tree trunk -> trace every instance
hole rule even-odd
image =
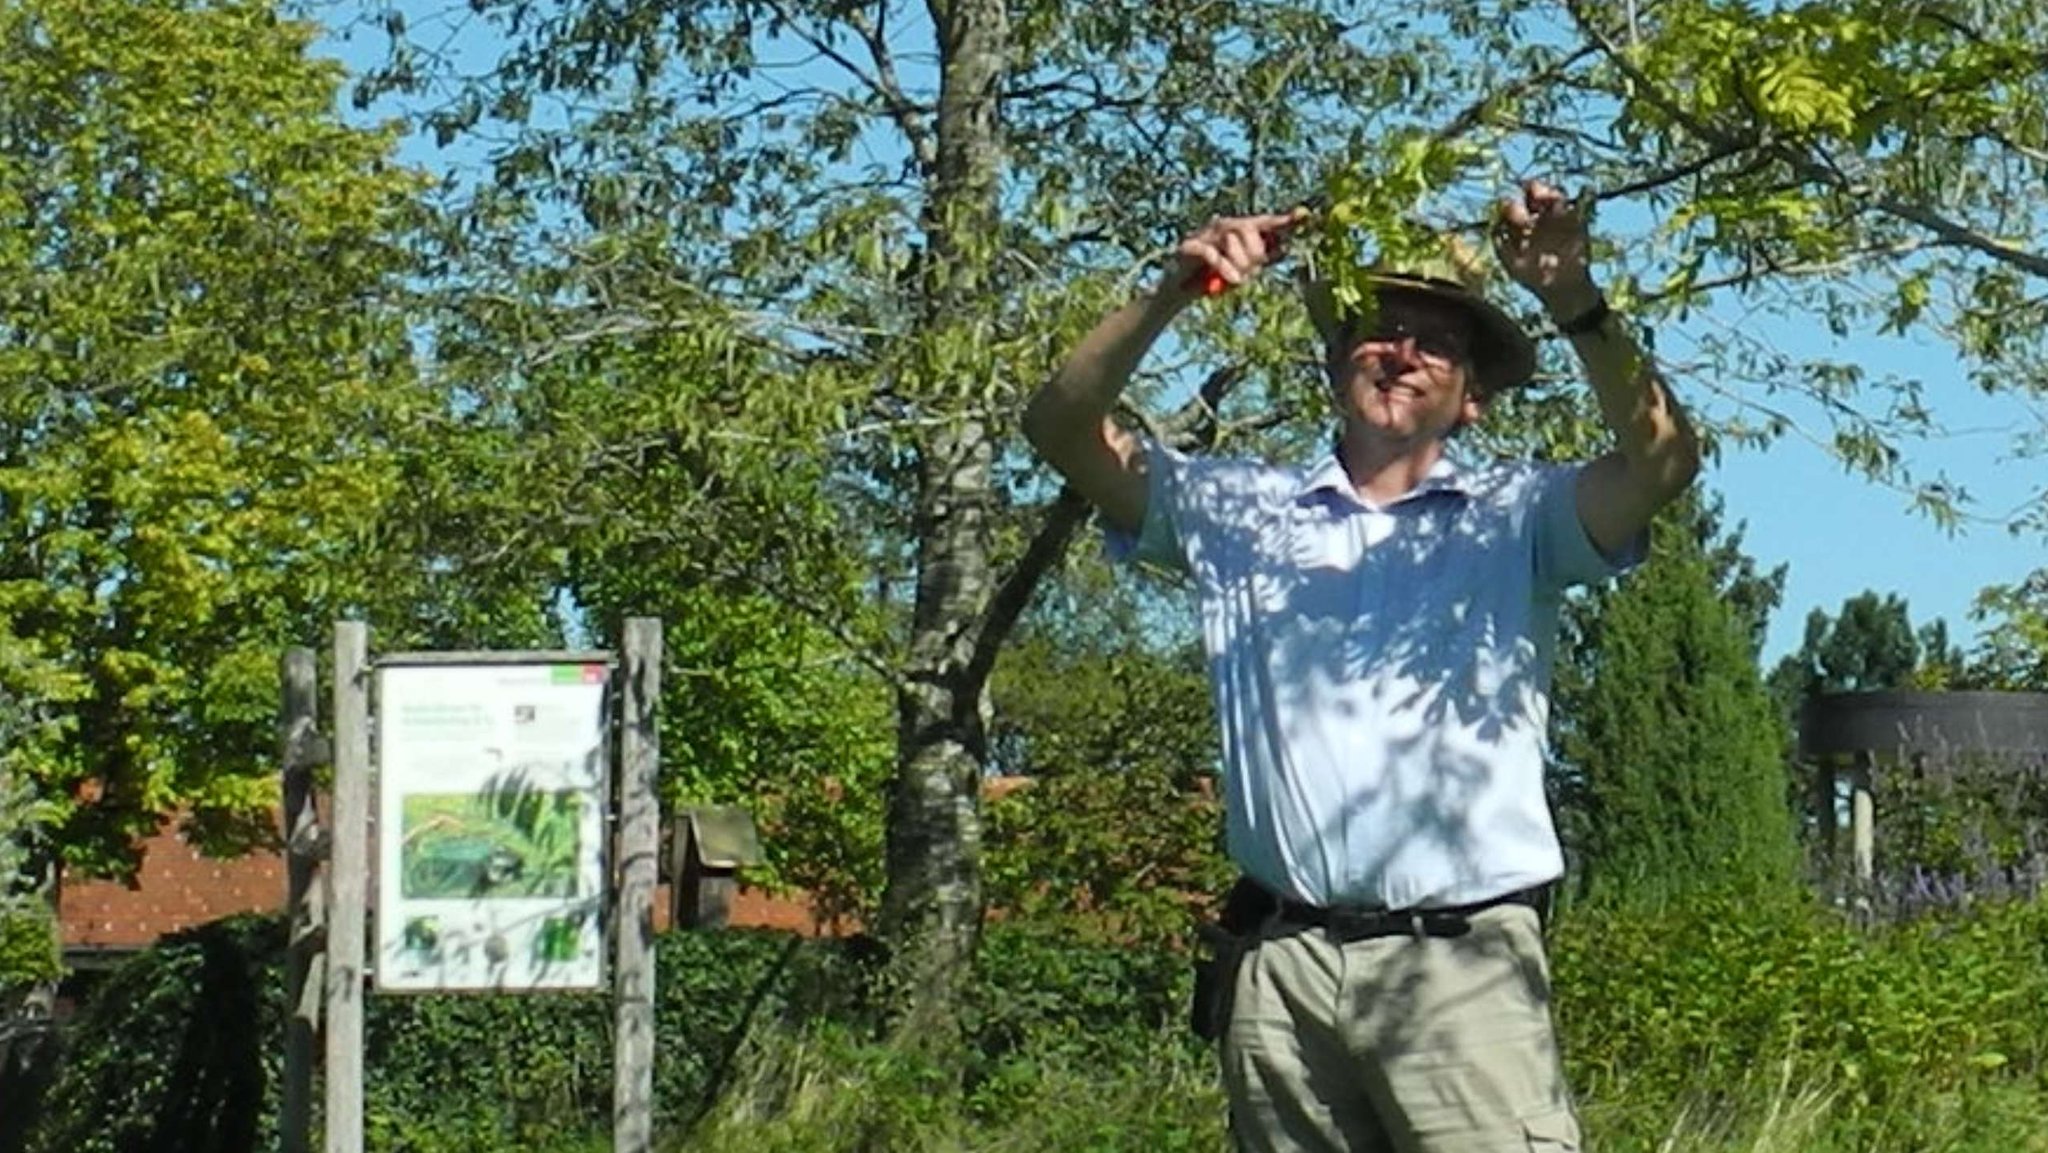
[[[985,755],[986,671],[973,658],[992,590],[989,523],[995,453],[989,428],[969,402],[959,419],[933,431],[919,446],[916,527],[917,580],[907,662],[898,696],[898,758],[889,800],[885,888],[879,928],[891,947],[901,1033],[940,1046],[957,1034],[954,1009],[979,935],[982,907],[979,783]],[[932,15],[940,46],[940,87],[935,164],[924,224],[929,253],[922,316],[933,348],[973,349],[976,317],[986,316],[997,222],[1001,143],[997,104],[1007,35],[1004,0],[932,0]],[[972,389],[972,381],[941,381]],[[934,364],[960,362],[937,355]]]
[[[992,447],[982,427],[972,426],[932,450],[952,452],[921,480],[924,527],[919,540],[920,566],[910,668],[899,692],[898,766],[890,800],[882,929],[896,955],[895,973],[908,1034],[942,1042],[978,938],[983,902],[979,786],[986,750],[986,680],[969,668],[977,615],[988,599],[990,579],[985,537]]]
[[[60,1054],[55,1024],[55,1008],[59,987],[54,977],[20,986],[0,999],[0,1153],[17,1153],[24,1148],[41,1114],[46,1093],[54,1081]],[[22,902],[47,902],[50,934],[60,934],[56,895],[58,871],[55,861],[38,854],[26,870],[26,876],[40,879],[38,896],[25,898]],[[0,902],[15,896],[8,889],[17,880],[0,869]]]

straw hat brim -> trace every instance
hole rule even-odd
[[[1367,277],[1380,296],[1414,294],[1436,298],[1458,307],[1472,322],[1479,338],[1474,353],[1477,380],[1485,394],[1492,394],[1526,384],[1536,375],[1537,359],[1535,342],[1508,312],[1479,294],[1455,282],[1430,276],[1376,271]],[[1342,331],[1342,319],[1329,281],[1318,278],[1304,281],[1303,290],[1312,322],[1327,345]]]

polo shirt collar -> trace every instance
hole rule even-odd
[[[1355,505],[1374,507],[1357,494],[1337,452],[1333,450],[1324,456],[1320,464],[1308,473],[1294,496],[1296,503],[1304,503],[1327,491]],[[1466,471],[1448,453],[1441,455],[1412,490],[1388,503],[1389,507],[1439,492],[1461,495],[1469,495]]]

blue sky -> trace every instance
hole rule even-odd
[[[1912,508],[1906,495],[1846,473],[1840,464],[1811,443],[1788,438],[1766,450],[1733,452],[1715,466],[1705,479],[1724,495],[1730,520],[1746,522],[1745,549],[1765,567],[1789,564],[1783,605],[1773,619],[1765,655],[1770,661],[1797,646],[1810,608],[1833,612],[1847,598],[1867,589],[1904,596],[1917,624],[1944,617],[1957,641],[1975,636],[1978,626],[1966,618],[1973,598],[1986,585],[2015,582],[2048,562],[2048,542],[2037,535],[2015,537],[1996,524],[1966,522],[1953,534]],[[2048,460],[2014,458],[2006,428],[2039,420],[2016,398],[1988,398],[1964,380],[1952,354],[1929,348],[1894,349],[1887,344],[1885,358],[1895,370],[1928,381],[1930,406],[1955,434],[1906,449],[1916,472],[1944,473],[1974,496],[1976,510],[1988,516],[2013,512],[2048,484]]]
[[[1834,612],[1845,599],[1867,589],[1905,596],[1916,624],[1946,618],[1954,639],[1967,642],[1978,628],[1967,616],[1973,598],[1987,585],[2016,581],[2048,562],[2048,542],[2039,535],[2014,537],[1996,523],[1972,521],[1951,532],[1911,507],[1909,496],[1850,474],[1822,448],[1792,435],[1763,450],[1731,450],[1706,473],[1705,482],[1724,497],[1728,521],[1745,524],[1744,548],[1765,568],[1788,565],[1783,604],[1772,621],[1764,655],[1768,664],[1797,646],[1810,609]],[[1866,337],[1831,342],[1819,324],[1771,322],[1770,340],[1791,354],[1837,356],[1926,382],[1928,404],[1952,435],[1904,446],[1915,475],[1943,475],[1974,496],[1973,510],[1992,522],[2009,516],[2048,487],[2048,460],[2015,458],[2008,430],[2017,425],[2042,429],[2044,416],[2016,398],[1988,398],[1968,381],[1952,352],[1934,345]],[[383,37],[373,31],[323,48],[354,68],[381,59]],[[452,157],[417,139],[406,146],[406,159],[426,168],[446,168]],[[473,21],[440,45],[480,65]],[[1711,395],[1684,398],[1708,418],[1732,412],[1732,405]],[[1786,401],[1795,419],[1820,430],[1814,411]],[[1718,318],[1726,324],[1751,323],[1729,312]],[[357,6],[323,5],[330,17]]]

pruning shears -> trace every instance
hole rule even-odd
[[[1207,266],[1192,272],[1184,282],[1185,290],[1206,297],[1215,297],[1227,291],[1231,286],[1221,273]],[[1298,201],[1292,212],[1296,226],[1320,217],[1328,207],[1327,194],[1317,193]],[[1261,233],[1261,237],[1269,247],[1277,246],[1285,239],[1278,230],[1269,230]]]

